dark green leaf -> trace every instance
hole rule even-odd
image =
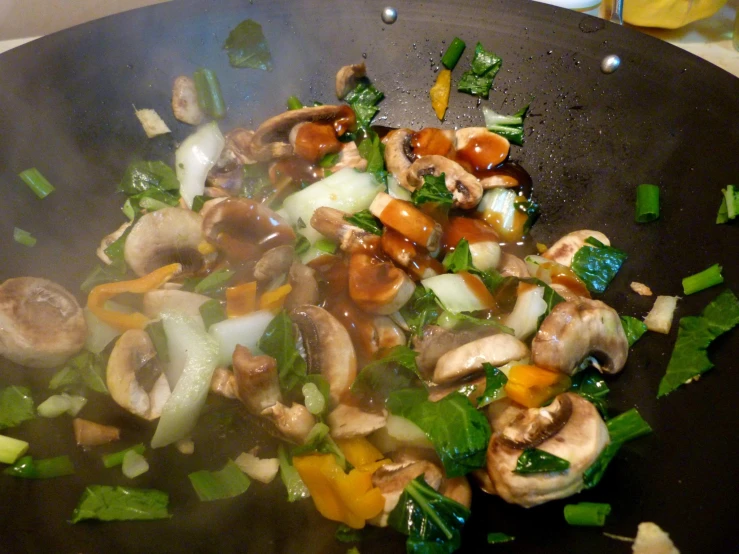
[[[49,383],[49,388],[53,390],[67,387],[75,385],[82,384],[94,391],[104,394],[109,394],[105,382],[105,375],[106,361],[101,355],[97,355],[85,350],[84,350],[66,362],[65,366],[53,376]]]
[[[366,209],[344,217],[346,221],[366,231],[376,235],[381,236],[383,227],[379,219],[374,216],[368,209]]]
[[[471,65],[471,70],[465,72],[460,79],[458,83],[458,90],[460,91],[487,98],[495,77],[502,64],[502,59],[490,52],[487,52],[480,43],[477,43]]]
[[[195,84],[198,104],[203,112],[212,118],[217,119],[223,118],[226,112],[225,103],[222,94],[219,80],[216,74],[211,69],[205,68],[198,68],[193,75],[193,80]]]
[[[127,279],[127,268],[125,263],[122,259],[120,263],[115,262],[109,265],[103,266],[98,266],[93,269],[84,280],[80,286],[81,291],[87,294],[96,286],[106,283],[121,281]]]
[[[292,502],[310,497],[310,493],[300,477],[298,472],[292,464],[291,458],[285,448],[281,443],[278,448],[278,458],[280,466],[280,477],[287,490],[288,496],[288,501]]]
[[[153,489],[141,489],[125,487],[116,487],[100,485],[89,485],[85,490],[78,505],[74,511],[71,521],[73,523],[88,519],[97,519],[103,521],[117,521],[165,519],[170,517],[168,510],[169,497],[167,493]]]
[[[602,293],[614,277],[627,257],[625,253],[615,248],[605,245],[593,237],[589,237],[585,241],[586,245],[579,249],[574,255],[571,268],[579,278],[583,281],[590,292]]]
[[[210,328],[210,326],[221,321],[224,321],[227,317],[225,310],[221,302],[216,299],[210,299],[202,304],[199,308],[199,311],[204,323],[206,330]]]
[[[486,378],[486,388],[482,395],[478,398],[477,405],[478,408],[485,406],[501,398],[505,395],[504,391],[504,387],[508,380],[505,374],[485,361],[482,366],[485,372]]]
[[[611,442],[600,454],[593,464],[583,473],[583,481],[586,489],[596,486],[602,478],[609,464],[621,447],[623,443],[615,443]]]
[[[647,330],[647,326],[642,320],[629,316],[620,316],[621,323],[629,345],[629,347],[633,346],[643,335]]]
[[[295,254],[299,256],[299,255],[303,254],[309,250],[310,246],[310,242],[304,235],[300,233],[296,233]]]
[[[607,397],[610,390],[605,381],[595,369],[589,369],[576,373],[572,378],[571,391],[578,394],[596,406],[596,407],[605,417],[607,414]]]
[[[187,476],[201,501],[209,501],[225,499],[234,497],[244,493],[250,485],[250,480],[233,461],[229,460],[222,470],[216,471],[211,471],[203,470],[191,473]]]
[[[570,462],[547,452],[534,448],[529,448],[524,450],[517,460],[517,464],[514,473],[523,474],[558,472],[566,471],[570,466]]]
[[[377,133],[370,129],[366,129],[364,136],[358,146],[358,150],[361,157],[367,160],[367,167],[365,171],[374,175],[377,182],[387,184],[387,173],[385,169],[384,154],[384,147]]]
[[[213,199],[213,197],[202,195],[196,195],[193,199],[192,207],[192,211],[199,213],[206,202]]]
[[[123,192],[131,196],[146,192],[152,189],[157,189],[165,191],[178,191],[180,185],[174,171],[166,164],[160,161],[137,161],[129,164],[118,187]]]
[[[487,544],[496,544],[510,542],[516,539],[514,537],[501,532],[495,532],[487,534]]]
[[[123,264],[125,267],[124,252],[125,242],[127,238],[134,226],[132,222],[117,239],[110,244],[105,248],[104,252],[113,263]]]
[[[44,479],[65,476],[75,474],[74,466],[69,456],[65,455],[53,458],[35,460],[30,456],[25,456],[21,458],[12,466],[5,469],[3,473],[10,476],[31,479]]]
[[[454,246],[454,251],[447,253],[443,260],[443,265],[446,270],[455,273],[462,271],[469,271],[474,268],[472,260],[472,257],[467,239],[463,238]]]
[[[339,159],[339,153],[331,153],[326,155],[318,162],[318,166],[324,168],[329,168],[335,166]]]
[[[161,320],[153,321],[146,326],[145,330],[149,336],[155,348],[159,360],[163,362],[168,362],[170,358],[169,354],[167,337],[164,330],[164,326]]]
[[[451,554],[461,546],[461,531],[470,514],[469,510],[462,505],[440,494],[427,485],[422,476],[419,476],[405,487],[396,506],[390,514],[388,520],[389,526],[402,533],[408,535],[407,552],[419,553],[434,552]]]
[[[428,392],[423,389],[404,389],[390,393],[386,405],[387,409],[393,414],[407,418],[421,428],[432,443],[444,466],[447,476],[452,477],[460,476],[485,465],[486,451],[491,433],[490,426],[485,416],[476,410],[468,398],[457,392],[451,394],[436,402],[428,402]]]
[[[523,227],[524,234],[528,233],[540,216],[540,208],[538,204],[530,200],[526,200],[524,201],[516,201],[514,204],[515,209],[527,215],[527,219]]]
[[[271,54],[260,24],[253,20],[247,19],[238,24],[230,33],[224,44],[222,49],[227,50],[231,66],[239,68],[250,68],[271,71],[272,67]]]
[[[393,391],[411,387],[420,384],[418,376],[418,369],[415,360],[418,353],[406,346],[396,346],[388,351],[383,357],[368,364],[358,374],[351,387],[352,394],[364,401],[371,404],[375,403],[383,405],[389,395]]]
[[[30,420],[35,418],[34,404],[30,389],[22,386],[10,386],[0,390],[0,430],[7,428],[14,427],[25,421]]]
[[[291,391],[304,383],[307,373],[307,366],[305,360],[301,357],[296,345],[296,340],[292,322],[285,311],[281,311],[270,323],[258,343],[259,349],[266,354],[275,358],[277,362],[280,385],[283,391]]]
[[[434,324],[443,310],[438,304],[435,294],[430,290],[425,289],[422,285],[418,285],[415,290],[410,300],[401,308],[400,313],[404,319],[413,336],[420,336],[425,326]]]
[[[539,318],[537,328],[538,328],[546,317],[550,314],[554,307],[560,303],[565,301],[564,298],[546,283],[535,277],[520,279],[518,281],[545,288],[543,298],[547,306],[546,310]]]
[[[482,271],[472,267],[468,271],[481,279],[490,293],[494,294],[501,285],[505,282],[505,278],[499,273],[496,270],[492,269],[486,271]]]
[[[485,50],[482,44],[479,41],[476,45],[474,54],[470,66],[474,74],[479,76],[488,75],[492,72],[494,77],[502,65],[502,59],[493,53]]]
[[[363,129],[368,128],[372,119],[378,110],[377,105],[384,97],[383,93],[375,88],[368,80],[364,79],[359,82],[355,88],[346,95],[344,99],[351,107],[355,113],[357,120],[358,128]]]
[[[424,175],[424,184],[418,189],[412,193],[412,201],[417,206],[429,202],[437,203],[442,206],[447,206],[451,207],[453,203],[453,195],[447,188],[445,182],[445,174],[443,173],[437,177],[433,175]]]
[[[312,453],[316,453],[332,454],[336,457],[337,463],[342,469],[347,470],[347,465],[346,458],[341,450],[329,434],[330,429],[326,424],[319,422],[314,425],[302,444],[293,448],[291,452],[292,456],[297,456]]]
[[[487,99],[494,80],[494,76],[487,75],[479,76],[475,75],[472,71],[467,71],[463,73],[458,82],[458,91],[481,97]]]
[[[677,340],[667,367],[666,372],[659,384],[658,398],[668,394],[695,377],[711,369],[713,365],[707,354],[707,349],[713,340],[730,330],[739,323],[739,301],[730,289],[726,289],[707,306],[699,317],[688,316],[680,319]]]

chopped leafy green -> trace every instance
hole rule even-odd
[[[228,283],[235,273],[235,271],[230,269],[219,269],[212,272],[197,283],[194,287],[194,292],[202,294],[207,294],[215,291],[223,287]]]
[[[221,302],[216,299],[210,299],[202,304],[199,308],[199,312],[203,320],[206,330],[210,328],[210,326],[221,321],[224,321],[227,317],[225,310]]]
[[[328,153],[318,162],[318,166],[324,168],[329,168],[335,166],[339,159],[339,153]]]
[[[434,324],[443,310],[439,305],[433,291],[425,289],[422,285],[418,285],[415,290],[410,300],[401,308],[400,313],[405,321],[413,336],[420,336],[427,325]]]
[[[607,515],[611,513],[611,505],[602,503],[581,502],[577,504],[569,504],[564,506],[564,517],[568,524],[578,526],[604,526]]]
[[[476,45],[474,54],[470,65],[472,72],[476,75],[480,76],[489,74],[493,70],[497,73],[502,63],[502,59],[493,53],[485,50],[481,43],[479,41]]]
[[[129,225],[119,237],[107,246],[104,250],[105,255],[111,260],[112,264],[118,264],[121,266],[125,267],[124,250],[127,238],[133,228],[136,217],[134,215],[134,220],[131,225]]]
[[[505,396],[504,387],[508,380],[505,374],[485,361],[482,366],[485,372],[486,378],[486,387],[484,393],[477,399],[477,407],[481,408]]]
[[[737,214],[739,214],[739,188],[734,185],[729,185],[724,189],[722,189],[723,197],[717,216],[716,223],[721,224],[726,223],[736,218]]]
[[[225,103],[222,94],[219,80],[215,72],[208,68],[201,67],[196,70],[193,75],[193,80],[195,84],[198,104],[203,112],[214,119],[220,119],[224,117],[226,112]]]
[[[202,195],[196,195],[193,199],[192,207],[192,211],[199,213],[207,201],[214,199],[213,197]]]
[[[21,386],[10,386],[0,390],[0,430],[16,426],[25,421],[35,419],[34,402],[29,388]]]
[[[384,356],[369,363],[359,372],[351,387],[352,394],[361,399],[370,403],[384,403],[392,391],[411,387],[419,383],[418,370],[415,359],[418,353],[406,346],[402,345],[391,348]]]
[[[106,362],[103,356],[84,350],[67,361],[63,368],[56,373],[51,379],[48,386],[52,390],[82,384],[94,391],[104,394],[108,394],[108,390],[105,382],[105,374]]]
[[[430,175],[424,175],[424,182],[422,186],[412,193],[412,201],[417,206],[429,202],[435,203],[441,206],[446,206],[450,207],[453,203],[453,195],[447,188],[445,182],[445,173],[438,176]]]
[[[461,546],[461,531],[470,514],[467,508],[435,491],[424,481],[423,476],[419,476],[405,487],[396,506],[389,515],[388,522],[389,526],[402,533],[408,535],[407,544],[407,552],[414,553],[430,552],[451,554]]]
[[[606,400],[610,389],[605,381],[597,370],[591,368],[577,373],[572,378],[571,391],[581,396],[593,404],[605,417],[607,414],[607,404]]]
[[[160,320],[150,322],[144,329],[149,336],[155,348],[159,360],[163,362],[169,362],[170,358],[167,337],[164,330],[164,323]]]
[[[168,510],[169,497],[167,493],[154,489],[143,489],[124,487],[116,487],[101,485],[88,485],[85,490],[78,505],[73,512],[71,522],[76,523],[83,520],[96,519],[103,521],[117,521],[165,519],[170,517]]]
[[[179,182],[174,171],[166,164],[160,161],[136,161],[129,164],[117,188],[129,196],[126,205],[133,216],[140,212],[144,199],[170,206],[176,206],[179,201]]]
[[[292,502],[310,497],[310,492],[300,477],[298,472],[292,464],[291,459],[284,445],[280,444],[278,448],[278,457],[280,468],[280,477],[287,490],[288,496],[288,501]]]
[[[296,340],[292,322],[284,309],[271,321],[258,343],[259,350],[276,359],[280,385],[283,391],[291,391],[302,386],[305,381],[307,373],[307,366],[305,360],[301,357],[296,345]]]
[[[620,316],[622,326],[628,341],[629,347],[633,346],[644,334],[647,330],[647,326],[642,320],[629,316]]]
[[[566,300],[550,286],[546,283],[535,277],[531,277],[532,278],[517,279],[516,283],[519,281],[544,288],[544,292],[543,299],[547,306],[545,311],[539,318],[537,328],[538,328],[546,317],[550,314],[554,307],[560,303]]]
[[[520,146],[523,146],[523,131],[524,121],[530,105],[527,105],[512,116],[504,116],[496,112],[491,108],[487,106],[483,107],[483,112],[485,120],[485,124],[488,130],[504,137],[511,142]]]
[[[244,493],[250,485],[250,480],[246,474],[230,459],[222,470],[216,471],[201,470],[196,472],[190,473],[188,477],[193,487],[201,501],[209,501],[225,499],[234,497]]]
[[[485,465],[486,451],[491,433],[490,426],[485,416],[477,411],[469,399],[458,392],[453,393],[436,402],[429,402],[426,389],[403,389],[391,393],[386,403],[387,409],[393,414],[407,418],[421,428],[432,443],[443,464],[448,477],[460,476]]]
[[[299,256],[299,255],[303,254],[308,251],[311,245],[309,240],[302,234],[296,232],[295,254]]]
[[[376,235],[382,235],[383,226],[379,219],[373,215],[368,209],[366,209],[361,211],[357,212],[352,215],[345,216],[344,219],[348,222],[366,231]]]
[[[89,273],[80,286],[81,291],[87,294],[96,286],[101,284],[120,281],[127,279],[127,268],[125,263],[114,263],[103,266],[97,266]]]
[[[375,88],[368,80],[364,79],[357,84],[355,88],[346,95],[344,99],[351,107],[355,113],[357,120],[358,128],[363,129],[368,128],[372,119],[379,110],[377,105],[384,97],[384,93]]]
[[[726,289],[708,305],[699,317],[691,316],[681,318],[679,324],[678,337],[665,373],[659,385],[658,398],[668,394],[697,376],[711,369],[714,365],[707,356],[707,349],[713,340],[730,330],[739,323],[739,301],[730,289]]]
[[[627,257],[625,253],[615,248],[605,245],[593,237],[589,237],[585,241],[586,245],[579,249],[574,255],[571,267],[577,276],[583,281],[590,292],[602,293],[614,277]]]
[[[570,466],[569,461],[539,449],[533,448],[526,448],[518,458],[514,473],[523,474],[558,472],[566,471]]]
[[[228,53],[230,65],[239,68],[250,68],[271,71],[272,67],[271,54],[261,25],[252,19],[246,19],[237,25],[230,33],[223,46]]]
[[[381,141],[378,134],[368,127],[364,132],[364,137],[358,146],[358,150],[361,157],[367,160],[367,167],[365,171],[372,174],[378,183],[387,184],[387,172],[385,168],[384,155],[384,145]]]
[[[464,312],[454,313],[445,310],[440,315],[437,321],[438,325],[446,329],[454,329],[467,328],[481,326],[488,326],[497,328],[504,333],[514,335],[514,330],[504,325],[495,319],[487,319],[475,317]]]
[[[494,532],[492,533],[488,533],[487,538],[487,544],[496,544],[510,542],[516,539],[514,537],[501,532]]]
[[[461,238],[455,246],[453,251],[448,253],[443,260],[443,265],[446,270],[455,273],[462,271],[469,271],[469,269],[473,267],[472,257],[467,239]]]
[[[705,270],[698,273],[682,279],[682,284],[685,295],[690,295],[710,287],[723,283],[724,279],[722,273],[722,266],[715,264]]]
[[[523,226],[524,235],[528,233],[540,216],[540,205],[532,200],[520,200],[516,199],[514,203],[514,208],[520,212],[525,214],[528,217]]]
[[[491,52],[486,51],[479,41],[476,46],[474,55],[471,64],[471,69],[463,74],[458,83],[458,91],[487,98],[494,79],[502,65],[502,59]]]
[[[329,434],[330,428],[325,424],[320,422],[315,424],[304,440],[303,444],[293,448],[291,454],[294,456],[317,452],[327,454],[332,454],[336,457],[337,463],[342,469],[346,470],[347,466],[346,458],[341,450]]]
[[[74,466],[69,456],[66,455],[53,458],[35,460],[30,456],[25,456],[21,458],[12,466],[5,469],[3,473],[10,476],[29,479],[44,479],[65,476],[74,474]]]

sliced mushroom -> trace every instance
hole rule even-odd
[[[363,253],[356,253],[351,256],[349,264],[349,281],[348,286],[351,299],[362,309],[373,314],[387,315],[396,312],[406,304],[415,291],[415,285],[408,275],[389,261],[383,261]]]
[[[346,221],[345,217],[350,215],[340,210],[329,207],[320,207],[312,214],[310,224],[313,228],[326,237],[338,243],[340,248],[344,251],[350,253],[373,250],[379,242],[379,237]]]
[[[411,191],[416,189],[407,182],[407,173],[413,161],[413,157],[410,143],[413,133],[411,129],[404,128],[394,130],[387,134],[383,141],[385,146],[384,155],[387,170],[395,177],[400,185],[404,188]]]
[[[431,402],[437,402],[454,392],[462,392],[475,404],[478,398],[483,395],[486,387],[486,379],[485,375],[480,375],[479,377],[475,377],[458,381],[448,385],[444,385],[430,386],[428,400]]]
[[[339,157],[332,169],[335,172],[341,169],[349,167],[361,171],[365,171],[369,162],[360,155],[359,151],[355,142],[352,141],[347,143],[343,143],[342,148],[339,153]]]
[[[517,449],[533,448],[555,435],[566,425],[572,414],[572,401],[568,395],[558,395],[548,406],[539,408],[531,408],[521,412],[499,432],[498,439],[501,444]]]
[[[189,210],[175,207],[168,207],[144,215],[134,225],[126,241],[124,248],[124,257],[126,262],[137,275],[142,276],[171,263],[181,263],[186,271],[194,272],[202,268],[205,263],[203,255],[199,252],[198,247],[203,239],[201,231],[201,216]]]
[[[157,289],[144,293],[143,298],[143,313],[148,317],[152,319],[159,317],[161,313],[171,311],[194,317],[200,317],[200,306],[211,299],[208,296],[183,290],[161,289]]]
[[[298,262],[294,262],[290,267],[288,274],[288,282],[291,286],[291,290],[286,298],[284,306],[286,310],[291,310],[297,307],[305,304],[312,305],[318,305],[320,298],[318,284],[315,270]]]
[[[422,461],[410,461],[383,465],[373,474],[372,482],[375,487],[379,488],[385,500],[383,511],[377,516],[367,521],[373,525],[381,527],[386,527],[389,515],[396,506],[405,487],[413,480],[422,475],[427,484],[435,490],[438,490],[442,482],[443,476],[441,469],[436,465],[423,459]]]
[[[435,252],[438,248],[442,233],[442,228],[440,224],[409,202],[394,198],[385,192],[379,192],[370,205],[369,210],[374,216],[379,218],[383,224],[390,227],[409,239],[418,244],[430,252]]]
[[[382,234],[381,241],[382,250],[398,265],[406,269],[414,280],[421,280],[435,276],[445,272],[443,265],[430,255],[427,251],[400,233],[389,227],[385,227]]]
[[[290,110],[267,120],[256,130],[250,145],[250,153],[253,159],[260,161],[266,161],[276,158],[288,156],[293,154],[293,147],[286,140],[290,132],[295,125],[303,122],[330,121],[341,115],[345,108],[344,106],[330,105],[307,107],[295,110]]]
[[[356,376],[357,368],[357,362],[353,344],[345,327],[332,315],[324,309],[317,306],[304,305],[294,309],[290,313],[291,318],[298,328],[305,348],[309,373],[320,373],[329,383],[331,403],[335,406],[339,404],[342,398],[348,391]]]
[[[173,85],[171,104],[175,118],[185,123],[192,125],[199,125],[203,120],[205,115],[199,105],[196,87],[193,79],[185,75],[181,75],[176,78]]]
[[[489,444],[487,455],[487,471],[498,495],[508,502],[530,507],[555,499],[564,498],[578,492],[584,487],[583,474],[595,461],[609,441],[608,429],[594,406],[582,397],[571,392],[559,396],[560,406],[566,406],[565,398],[569,399],[571,406],[571,414],[565,424],[555,433],[536,445],[538,449],[566,460],[570,463],[569,468],[562,472],[523,474],[514,473],[518,459],[523,451],[521,447],[511,447],[503,437],[510,433],[507,427],[494,433]],[[522,420],[514,417],[511,425],[520,427],[521,421],[538,420],[536,417],[529,416],[525,408],[520,408],[520,412],[525,414]],[[517,431],[513,435],[519,437],[525,435]],[[502,427],[493,423],[494,429]],[[551,416],[542,416],[544,421]]]
[[[592,356],[600,363],[602,372],[612,374],[617,373],[624,367],[628,354],[628,343],[618,313],[601,301],[582,298],[577,301],[559,303],[544,320],[532,343],[532,362],[540,367],[573,375],[577,370],[581,362],[588,356]]]
[[[282,402],[282,397],[279,385],[277,362],[274,358],[264,355],[254,356],[247,347],[237,345],[233,354],[233,371],[236,393],[238,397],[245,405],[250,412],[257,415],[278,403]]]
[[[363,63],[347,65],[340,68],[336,76],[336,94],[338,99],[343,99],[350,91],[354,89],[360,80],[366,76],[366,66],[364,62]]]
[[[380,412],[369,412],[353,405],[341,403],[327,415],[327,422],[330,428],[331,436],[335,438],[340,439],[362,436],[366,436],[375,431],[385,426],[387,420],[388,412],[384,409]]]
[[[465,170],[460,164],[446,157],[437,155],[432,155],[419,158],[411,164],[407,172],[407,183],[411,190],[415,190],[423,185],[425,176],[430,175],[439,176],[443,173],[445,177],[445,183],[448,190],[452,193],[455,207],[466,209],[474,208],[480,201],[483,191],[482,186],[477,178]]]
[[[99,259],[109,266],[112,262],[105,252],[105,251],[110,245],[121,237],[131,224],[131,222],[124,222],[117,230],[103,238],[96,252]]]
[[[7,279],[0,287],[0,355],[16,363],[35,368],[50,368],[61,364],[74,354],[81,350],[85,342],[87,334],[87,326],[82,310],[73,295],[60,285],[46,279],[29,277]]]
[[[294,254],[294,247],[291,245],[282,245],[270,249],[265,252],[256,264],[254,270],[254,276],[257,281],[270,281],[288,272],[293,262]]]
[[[202,232],[206,240],[225,252],[227,256],[235,260],[242,261],[256,258],[269,249],[294,242],[295,234],[291,227],[283,218],[263,204],[244,198],[227,198],[210,207],[202,218]]]
[[[510,143],[506,138],[490,131],[485,127],[460,128],[456,132],[457,149],[458,153],[457,157],[473,171],[489,171],[503,163],[508,156],[510,149]],[[498,175],[480,179],[481,187],[485,189],[501,186],[510,186],[509,182],[513,179],[504,179]]]
[[[106,373],[106,383],[111,396],[116,403],[133,414],[148,420],[153,420],[160,417],[162,409],[171,394],[170,387],[165,374],[160,371],[147,380],[154,383],[148,390],[139,379],[149,370],[151,370],[157,353],[147,331],[135,329],[126,331],[116,342],[108,361]]]
[[[234,373],[225,367],[217,367],[214,371],[210,385],[210,391],[215,394],[231,399],[238,399],[238,395],[236,389],[236,382]]]
[[[293,150],[294,155],[304,159],[314,164],[317,163],[327,155],[337,153],[342,150],[343,145],[338,139],[334,126],[330,123],[317,123],[310,121],[307,121],[296,124],[291,130],[288,136],[289,143]]]
[[[505,277],[510,277],[527,278],[530,276],[525,262],[521,259],[511,254],[502,251],[498,269],[500,274]]]
[[[416,360],[423,377],[430,378],[439,359],[448,352],[472,341],[498,333],[497,329],[491,326],[478,326],[462,330],[449,330],[433,325],[429,325],[424,328],[421,336],[415,339],[414,348],[419,354]]]
[[[541,255],[544,257],[570,268],[575,253],[583,247],[587,238],[592,237],[606,245],[610,245],[609,239],[601,232],[589,230],[580,230],[569,233],[557,241]]]
[[[120,429],[116,427],[101,424],[88,420],[76,417],[73,421],[73,426],[76,443],[80,446],[97,446],[109,443],[120,439]]]
[[[496,334],[467,343],[441,356],[436,365],[433,376],[434,384],[447,384],[481,371],[482,363],[489,363],[496,367],[503,365],[511,361],[519,360],[527,356],[529,352],[525,344],[511,335],[505,334]]]
[[[277,403],[262,411],[260,415],[266,418],[274,423],[278,431],[286,438],[300,444],[304,443],[308,435],[315,424],[315,417],[301,404],[293,403],[290,408],[284,405],[280,402]]]

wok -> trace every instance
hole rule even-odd
[[[604,298],[623,314],[643,316],[653,301],[628,291],[631,280],[647,283],[659,294],[680,294],[680,279],[720,261],[728,284],[738,290],[737,228],[714,224],[721,188],[739,177],[739,79],[687,53],[642,34],[577,13],[515,0],[394,2],[400,17],[394,25],[384,25],[379,17],[385,1],[246,2],[193,0],[160,5],[106,18],[40,39],[0,56],[0,155],[2,264],[0,279],[30,274],[54,279],[74,291],[95,262],[94,250],[100,238],[124,221],[115,187],[128,162],[135,158],[171,160],[176,140],[182,140],[191,129],[173,122],[168,102],[173,78],[203,65],[217,71],[229,109],[221,127],[252,126],[283,110],[287,96],[333,102],[333,77],[339,66],[366,58],[372,80],[386,95],[376,124],[417,127],[437,125],[427,96],[441,52],[455,35],[469,45],[456,76],[460,75],[477,39],[505,60],[488,103],[498,111],[511,114],[531,100],[525,146],[511,153],[531,174],[543,215],[532,232],[536,241],[549,244],[568,230],[598,228],[630,256]],[[226,459],[267,440],[239,417],[229,423],[210,411],[195,436],[196,453],[188,458],[169,448],[147,452],[152,470],[132,483],[99,462],[100,449],[87,452],[75,447],[68,419],[26,422],[10,434],[30,440],[34,457],[71,453],[78,472],[72,477],[32,482],[0,476],[0,552],[344,552],[348,547],[332,538],[336,525],[319,517],[310,501],[287,504],[280,480],[266,486],[256,483],[240,498],[209,503],[198,502],[186,476],[191,470],[221,468]],[[736,545],[737,486],[735,430],[739,348],[736,332],[720,339],[710,352],[717,367],[702,379],[658,401],[655,393],[677,333],[675,324],[669,336],[647,334],[633,349],[623,374],[609,379],[614,413],[636,405],[655,433],[624,446],[599,486],[570,500],[608,502],[614,507],[604,530],[633,537],[639,522],[653,520],[669,532],[683,552],[724,552]],[[482,550],[487,532],[502,531],[517,537],[513,543],[493,547],[502,552],[629,552],[629,545],[604,537],[600,529],[567,527],[561,514],[565,500],[526,510],[476,492],[463,543],[465,551]],[[170,492],[172,519],[158,522],[68,524],[74,506],[87,483],[152,487]],[[248,16],[262,23],[273,54],[274,72],[231,69],[221,46],[230,29]],[[127,444],[148,440],[152,428],[93,397],[86,416],[122,427]],[[633,222],[634,188],[644,182],[661,185],[662,217],[643,226]],[[453,92],[445,126],[482,125],[482,116],[474,98]],[[35,387],[40,402],[50,374],[2,363],[0,385],[23,384]],[[156,109],[172,125],[173,136],[146,140],[131,107]],[[18,180],[17,172],[35,165],[58,187],[47,199],[38,201]],[[371,535],[359,547],[362,553],[404,551],[404,537],[389,531]],[[697,313],[718,293],[718,287],[680,300],[676,317]],[[10,240],[14,225],[32,232],[39,241],[32,250]],[[607,54],[619,54],[623,64],[613,75],[600,72],[600,62]]]

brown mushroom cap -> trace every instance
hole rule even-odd
[[[460,164],[446,157],[437,155],[422,156],[412,163],[407,172],[407,184],[414,190],[421,187],[424,181],[424,176],[430,175],[439,176],[443,173],[445,177],[445,183],[447,188],[453,195],[455,207],[466,209],[474,208],[480,202],[483,192],[482,186],[477,178],[465,170]]]
[[[336,78],[336,94],[338,99],[343,99],[350,91],[354,89],[360,80],[366,76],[366,66],[364,62],[357,64],[352,64],[341,67],[337,73]]]
[[[352,300],[362,309],[375,314],[386,315],[396,312],[406,304],[415,290],[415,285],[411,279],[404,271],[387,261],[381,261],[364,253],[356,253],[351,256],[349,266],[349,293]]]
[[[233,354],[233,372],[237,395],[251,413],[258,415],[267,409],[282,401],[282,397],[279,385],[277,362],[274,358],[264,355],[254,356],[247,347],[237,345]]]
[[[182,75],[176,78],[173,85],[171,104],[175,118],[185,123],[192,125],[199,125],[203,120],[205,116],[198,103],[197,92],[193,79],[188,76]]]
[[[500,443],[515,449],[534,448],[549,438],[557,434],[569,420],[572,413],[572,402],[569,396],[563,394],[556,397],[554,401],[548,406],[540,408],[531,408],[521,413],[502,430],[498,436]]]
[[[411,159],[412,153],[410,145],[410,141],[413,134],[412,130],[404,128],[394,130],[387,134],[383,141],[385,146],[384,155],[387,170],[397,179],[399,184],[404,188],[411,191],[416,189],[407,183],[407,172],[410,167],[413,160]]]

